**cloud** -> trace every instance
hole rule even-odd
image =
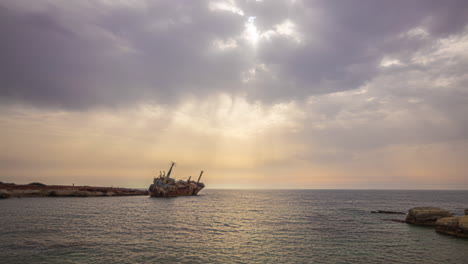
[[[4,181],[25,181],[34,179],[59,184],[70,180],[84,184],[91,181],[95,184],[105,184],[110,181],[128,186],[143,187],[157,169],[165,169],[168,161],[172,156],[182,166],[177,169],[178,178],[193,175],[203,169],[210,171],[205,177],[213,183],[226,186],[237,181],[238,177],[243,178],[245,183],[260,180],[252,176],[262,176],[259,168],[263,168],[269,164],[284,160],[297,150],[288,144],[284,137],[300,128],[297,120],[301,119],[301,112],[294,103],[282,103],[271,106],[260,103],[248,103],[245,98],[223,95],[211,97],[202,101],[194,98],[176,106],[164,107],[153,105],[141,105],[137,107],[115,110],[72,111],[50,110],[20,106],[9,106],[1,107],[0,124],[1,147],[4,151],[0,155],[0,175]]]
[[[180,4],[159,3],[149,4],[144,8],[101,5],[100,9],[90,6],[77,7],[71,12],[63,2],[56,2],[44,10],[26,11],[2,7],[2,23],[1,34],[8,37],[1,43],[2,57],[1,96],[7,100],[20,100],[35,104],[80,109],[88,107],[134,104],[143,101],[174,101],[175,97],[187,94],[203,93],[218,89],[224,82],[231,83],[237,82],[229,70],[235,71],[243,64],[243,56],[236,56],[239,51],[212,57],[210,44],[215,37],[229,36],[233,31],[242,30],[242,24],[235,23],[238,18],[221,15],[206,8]],[[89,13],[82,18],[79,13]]]
[[[328,94],[310,96],[305,106],[301,108],[307,114],[304,121],[307,125],[296,135],[295,142],[306,142],[308,148],[296,158],[319,164],[346,174],[335,177],[350,178],[362,182],[363,186],[374,186],[370,183],[383,184],[383,178],[388,177],[390,186],[400,188],[407,184],[416,188],[418,183],[424,182],[426,188],[436,188],[443,185],[452,184],[449,188],[466,188],[467,184],[465,177],[467,169],[463,159],[468,153],[465,148],[468,141],[468,119],[465,114],[468,110],[468,92],[466,88],[468,77],[462,70],[466,64],[466,52],[468,45],[465,41],[468,31],[456,37],[449,36],[440,40],[438,44],[416,53],[411,57],[405,59],[405,65],[382,68],[378,76],[359,89]]]
[[[327,1],[208,1],[204,2],[138,1],[96,1],[92,3],[73,3],[49,0],[36,1],[32,4],[22,0],[2,2],[0,34],[4,36],[0,48],[1,63],[0,96],[4,101],[21,101],[36,105],[73,109],[81,109],[93,107],[137,104],[143,102],[169,103],[176,102],[188,95],[204,96],[215,93],[247,95],[248,99],[269,102],[303,98],[305,96],[355,89],[377,76],[382,59],[389,54],[396,57],[419,51],[436,43],[439,38],[457,34],[463,30],[467,21],[467,4],[463,1],[423,1],[380,3],[372,1],[349,1],[340,4]],[[264,65],[266,71],[247,82],[243,81],[245,73],[259,65]],[[243,38],[246,30],[250,30],[250,40]],[[254,48],[251,44],[252,37],[259,38]]]
[[[35,171],[46,177],[67,174],[82,180],[83,175],[117,175],[122,182],[130,176],[143,180],[145,171],[152,170],[155,160],[162,162],[172,155],[188,166],[187,172],[201,164],[220,177],[212,179],[216,186],[228,185],[273,187],[277,183],[290,187],[349,188],[388,186],[413,188],[426,178],[430,182],[423,188],[466,186],[465,174],[468,170],[463,159],[467,154],[468,128],[467,109],[468,61],[468,4],[464,1],[348,1],[339,3],[331,1],[101,1],[83,2],[7,0],[0,4],[0,115],[3,139],[2,147],[10,150],[0,157],[1,173],[26,177]],[[125,160],[116,169],[110,169],[118,160]]]

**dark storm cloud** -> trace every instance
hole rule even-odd
[[[297,47],[291,46],[279,46],[274,41],[265,46],[261,53],[261,60],[280,67],[280,79],[289,81],[289,83],[280,83],[275,90],[279,96],[286,96],[291,93],[299,97],[316,93],[324,93],[354,89],[365,82],[373,78],[377,73],[379,63],[385,54],[400,53],[405,54],[414,52],[427,45],[433,44],[435,39],[459,32],[466,26],[468,19],[468,4],[463,1],[450,1],[446,2],[434,1],[355,1],[305,1],[294,10],[287,15],[298,24],[298,30],[304,34],[306,43]],[[424,40],[398,37],[403,33],[417,27],[424,27],[432,37]]]
[[[439,38],[458,33],[467,25],[468,4],[464,1],[297,1],[293,4],[288,1],[240,1],[234,4],[243,11],[244,16],[225,10],[211,10],[209,1],[147,1],[105,4],[101,1],[88,5],[46,0],[24,5],[19,1],[3,1],[0,8],[0,96],[5,101],[21,101],[39,105],[50,105],[68,108],[82,108],[136,103],[141,101],[170,102],[188,94],[203,95],[218,92],[246,94],[250,98],[267,101],[296,99],[311,95],[354,89],[371,80],[379,73],[379,63],[387,53],[395,56],[412,53],[430,45]],[[245,30],[244,26],[249,16],[256,16],[255,24],[261,34],[288,20],[292,22],[301,38],[299,44],[285,35],[276,35],[267,40],[259,40],[258,47],[253,48],[240,37]],[[430,37],[416,40],[399,36],[416,27],[423,27]],[[238,47],[221,51],[212,45],[215,40],[224,40],[235,39]],[[244,74],[256,68],[255,78],[248,82],[243,81]]]
[[[5,7],[1,9],[0,31],[5,40],[0,43],[1,57],[1,94],[4,99],[11,100],[17,99],[39,104],[49,104],[72,108],[127,103],[143,100],[157,101],[171,99],[185,92],[200,93],[214,88],[219,89],[220,85],[235,83],[239,77],[229,71],[239,72],[242,64],[243,57],[234,53],[217,57],[209,55],[212,38],[235,33],[243,29],[242,19],[235,23],[233,15],[227,14],[222,17],[216,13],[212,13],[204,7],[162,3],[152,5],[147,9],[107,6],[108,10],[101,13],[90,8],[83,8],[82,12],[97,12],[88,18],[75,17],[66,10],[59,7],[32,12],[28,11],[23,12]]]
[[[0,9],[1,15],[0,29],[3,40],[0,44],[1,54],[1,94],[8,99],[19,99],[41,104],[56,104],[71,107],[75,107],[88,104],[98,104],[107,97],[100,98],[102,93],[110,90],[124,94],[117,89],[120,82],[126,82],[124,76],[126,72],[118,65],[118,58],[105,55],[106,47],[110,43],[104,39],[101,43],[96,39],[86,39],[73,29],[69,29],[63,26],[53,13],[17,13],[6,8]],[[82,29],[80,24],[77,29]],[[108,97],[112,101],[112,95]],[[131,81],[125,84],[130,85]]]

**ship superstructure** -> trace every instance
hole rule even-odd
[[[153,183],[149,186],[150,197],[169,197],[184,196],[197,195],[199,191],[203,189],[205,186],[200,180],[203,174],[203,171],[201,171],[197,181],[192,181],[190,176],[186,181],[182,180],[177,181],[173,178],[170,177],[174,167],[175,162],[171,162],[171,166],[167,174],[161,171],[159,177],[154,178]]]

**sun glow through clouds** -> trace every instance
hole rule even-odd
[[[446,1],[442,4],[427,4],[411,1],[370,1],[364,5],[323,1],[208,0],[191,1],[96,0],[84,1],[30,0],[0,0],[0,30],[5,37],[0,43],[0,181],[26,183],[38,181],[50,184],[76,183],[124,185],[130,187],[146,188],[154,168],[173,159],[187,167],[205,169],[207,188],[238,186],[286,188],[468,188],[466,157],[468,153],[468,30],[467,1]],[[294,182],[283,175],[294,175]]]
[[[255,24],[256,17],[254,16],[250,16],[247,21],[245,25],[245,37],[252,45],[256,45],[258,42],[260,35],[258,30]]]

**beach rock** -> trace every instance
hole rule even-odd
[[[468,209],[465,209],[464,212],[465,215],[468,215]]]
[[[371,213],[387,214],[407,214],[403,212],[390,211],[380,210],[376,210],[378,211],[371,211]]]
[[[38,182],[31,182],[33,183],[29,183],[28,185],[35,186],[42,186],[43,187],[48,185]]]
[[[464,217],[460,217],[459,222],[459,228],[463,230],[466,233],[468,233],[468,216],[462,216]]]
[[[400,223],[406,223],[406,221],[402,219],[383,219],[384,221],[388,221]]]
[[[88,191],[75,191],[73,194],[73,196],[80,197],[87,197],[92,196],[92,193]]]
[[[457,237],[468,238],[468,216],[463,216],[461,217],[449,217],[438,219],[435,226],[436,228],[436,232],[443,234],[455,236]]]
[[[22,192],[22,196],[29,197],[36,197],[43,196],[40,194],[42,194],[41,190],[25,190]]]
[[[0,199],[3,199],[10,198],[10,196],[11,196],[9,192],[5,190],[0,190]]]
[[[451,217],[454,215],[453,214],[446,210],[440,208],[432,207],[417,207],[410,209],[406,218],[406,222],[410,224],[429,226],[434,226],[437,220],[443,218],[447,217]]]

